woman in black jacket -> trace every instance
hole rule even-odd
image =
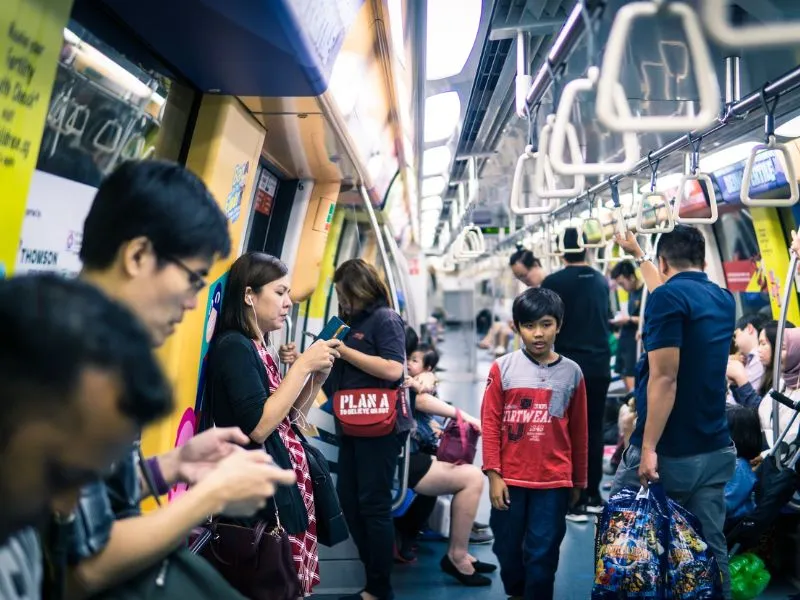
[[[295,360],[283,380],[280,375],[277,354],[269,340],[269,334],[282,328],[292,305],[286,264],[272,256],[261,253],[247,253],[235,261],[231,268],[219,317],[208,358],[207,389],[208,406],[217,427],[237,426],[250,437],[255,447],[263,446],[278,466],[294,469],[298,485],[277,489],[275,496],[275,506],[282,525],[288,534],[303,596],[309,596],[319,580],[316,515],[308,459],[294,425],[304,419],[339,354],[337,340],[315,342]]]
[[[391,512],[393,480],[403,439],[402,425],[395,426],[389,433],[377,436],[348,435],[343,432],[341,420],[337,417],[337,429],[340,435],[337,488],[342,508],[366,572],[365,591],[347,598],[354,600],[387,600],[394,597],[390,580],[393,563],[394,530]],[[345,262],[337,268],[333,278],[342,318],[351,328],[339,351],[341,356],[324,388],[329,397],[345,391],[385,389],[398,400],[399,412],[403,411],[403,395],[398,393],[404,374],[405,352],[405,328],[401,318],[390,306],[389,294],[374,267],[359,258]]]

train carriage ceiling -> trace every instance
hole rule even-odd
[[[452,87],[460,92],[462,108],[456,136],[448,142],[454,156],[442,178],[426,177],[423,169],[420,180],[422,219],[428,206],[431,212],[427,218],[436,225],[424,227],[428,244],[441,250],[453,236],[449,230],[460,222],[451,213],[462,208],[457,186],[469,177],[467,157],[475,156],[479,182],[477,200],[471,215],[476,223],[495,226],[509,223],[508,204],[514,167],[528,140],[528,122],[516,116],[514,106],[517,49],[516,30],[528,30],[527,53],[529,72],[535,75],[543,65],[563,23],[576,7],[576,0],[498,0],[485,4],[478,40],[462,76],[472,84],[467,98],[455,82]],[[657,22],[644,22],[632,30],[621,71],[623,84],[631,109],[642,116],[677,114],[698,99],[695,77],[682,28],[677,20],[661,19]],[[740,81],[742,97],[800,64],[800,47],[740,51]],[[581,144],[588,161],[617,161],[622,147],[620,136],[600,129],[596,122],[593,96],[580,97],[571,119],[577,126]],[[800,19],[800,3],[795,0],[733,0],[733,19],[742,24]],[[742,138],[760,141],[763,133],[763,118],[751,118],[728,127],[702,148],[703,153],[714,151]],[[594,39],[596,50],[592,62],[598,65],[615,14],[626,0],[607,1]],[[590,61],[585,34],[567,62],[561,85],[574,78],[584,76]],[[726,58],[732,52],[709,42],[719,82],[724,87]],[[642,152],[660,147],[679,134],[640,134]],[[795,95],[780,101],[776,116],[794,116],[800,109],[800,99]],[[551,92],[547,93],[538,112],[537,128],[541,127],[547,114],[554,112]],[[677,156],[662,162],[661,172],[682,168],[683,156]],[[437,82],[426,82],[425,95],[446,91]],[[435,220],[433,216],[441,204],[441,213]],[[689,0],[696,8],[700,0]],[[597,183],[591,177],[587,184]]]

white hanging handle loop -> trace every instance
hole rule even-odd
[[[610,175],[624,173],[633,169],[640,156],[640,148],[637,135],[631,131],[623,134],[624,159],[620,162],[587,163],[583,161],[568,163],[563,159],[565,145],[569,140],[571,156],[573,143],[579,147],[576,130],[570,121],[572,110],[578,93],[595,90],[600,76],[599,69],[592,65],[588,70],[586,78],[573,80],[564,87],[554,122],[550,139],[549,158],[554,171],[564,175]],[[630,111],[624,89],[621,84],[615,81],[613,97],[614,107],[617,113],[631,118]]]
[[[89,108],[74,101],[70,101],[71,110],[65,124],[63,133],[69,135],[82,136],[85,131],[91,113]]]
[[[536,160],[538,153],[534,153],[531,146],[527,146],[525,150],[518,159],[513,177],[510,204],[511,212],[516,215],[523,215],[550,214],[557,206],[557,201],[551,201],[548,205],[532,206],[522,206],[521,202],[522,190],[522,180],[524,173],[525,165],[528,160]]]
[[[795,45],[800,43],[800,22],[796,21],[785,23],[772,23],[764,25],[751,25],[739,27],[734,27],[730,25],[728,8],[731,3],[730,0],[703,0],[701,4],[702,8],[702,16],[705,27],[709,34],[716,42],[727,46],[739,48],[754,47],[770,47],[786,45]]]
[[[109,153],[115,152],[119,146],[123,133],[122,125],[115,119],[106,121],[94,137],[93,144],[95,149]],[[104,136],[108,137],[109,142],[104,142]]]
[[[598,120],[607,128],[616,132],[682,132],[706,128],[716,121],[721,109],[721,97],[716,74],[697,14],[691,6],[682,2],[638,1],[623,5],[617,12],[608,38],[597,88],[596,109]],[[692,68],[695,72],[699,99],[699,111],[696,115],[680,116],[664,116],[632,117],[629,113],[619,113],[614,99],[633,21],[645,17],[655,17],[661,14],[677,17],[682,21],[692,62]]]
[[[536,164],[534,178],[534,193],[542,199],[559,198],[571,198],[580,194],[583,190],[585,183],[585,177],[579,174],[574,176],[573,187],[560,189],[555,189],[555,177],[550,163],[549,150],[549,143],[555,116],[551,114],[547,116],[546,123],[540,132],[538,157]],[[569,143],[570,154],[573,164],[583,161],[577,135],[573,126],[568,124],[566,137]]]
[[[690,172],[684,175],[680,183],[674,207],[674,218],[675,222],[685,224],[712,224],[716,222],[718,218],[718,209],[716,196],[712,179],[709,175],[698,171],[699,165],[699,151],[701,138],[694,138],[689,133],[689,138],[692,148],[691,163]],[[680,210],[683,203],[689,196],[687,190],[687,184],[693,181],[705,184],[710,208],[710,216],[706,217],[680,217]]]
[[[553,230],[553,226],[549,221],[545,225],[545,233],[544,240],[546,244],[546,256],[552,258],[557,258],[561,257],[565,254],[560,248],[560,240],[559,233]]]
[[[640,200],[637,211],[636,228],[637,232],[646,234],[655,233],[668,233],[673,230],[675,224],[672,210],[667,195],[662,192],[656,191],[657,171],[661,159],[652,160],[651,153],[648,153],[647,159],[651,170],[650,188],[649,192],[645,193]],[[649,204],[654,213],[655,221],[654,227],[650,228],[646,227],[644,223],[645,203]],[[660,224],[658,216],[659,211],[662,207],[666,209],[666,225]]]
[[[589,199],[589,216],[584,220],[579,222],[578,231],[578,247],[581,249],[596,248],[596,249],[605,247],[607,243],[607,240],[604,227],[598,215],[597,217],[593,216],[594,203],[594,199],[590,194]],[[600,233],[600,240],[597,242],[589,242],[584,240],[584,236],[586,232],[586,225],[592,222],[596,222]]]
[[[765,136],[766,144],[760,144],[753,147],[745,165],[740,193],[740,199],[744,205],[756,207],[790,207],[797,203],[800,194],[798,190],[798,184],[792,159],[787,146],[783,144],[778,144],[775,137],[775,124],[774,113],[779,100],[779,96],[774,97],[771,106],[766,99],[764,88],[761,92],[762,103],[765,113]],[[774,151],[783,155],[783,162],[790,193],[788,198],[761,200],[751,197],[750,193],[757,154],[765,150]]]

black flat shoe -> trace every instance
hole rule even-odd
[[[443,572],[455,578],[463,585],[470,587],[479,587],[490,586],[492,582],[490,579],[478,573],[477,568],[474,574],[468,575],[463,573],[458,570],[447,555],[444,555],[440,562],[440,566]]]
[[[489,563],[485,563],[477,560],[471,564],[474,568],[477,573],[494,573],[497,569],[497,565]]]

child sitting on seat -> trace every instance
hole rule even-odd
[[[581,489],[586,488],[588,443],[587,403],[584,379],[580,367],[573,361],[554,352],[553,347],[564,317],[564,303],[553,290],[530,288],[516,298],[513,305],[513,322],[522,342],[522,348],[496,360],[490,370],[482,407],[484,472],[489,476],[492,508],[490,524],[495,536],[494,552],[498,558],[506,595],[518,598],[552,600],[561,544],[565,535],[567,510],[578,501]]]
[[[750,462],[760,455],[762,444],[761,428],[758,413],[754,409],[732,404],[727,411],[727,419],[731,437],[735,444],[737,453],[736,467],[733,477],[725,486],[726,515],[726,524],[731,520],[737,520],[747,515],[754,510],[753,492],[757,479]]]

